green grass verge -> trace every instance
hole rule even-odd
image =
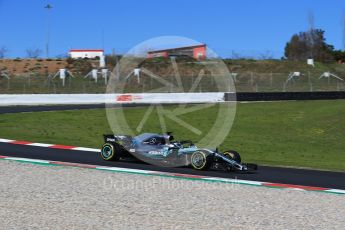
[[[344,139],[345,133],[345,121],[343,117],[345,113],[345,100],[335,100],[333,101],[309,101],[287,102],[258,103],[238,104],[236,118],[232,129],[228,136],[221,146],[219,150],[234,149],[240,152],[244,161],[270,165],[279,165],[345,171],[345,143]],[[104,108],[91,110],[44,112],[0,115],[0,137],[13,139],[47,143],[52,143],[91,147],[101,147],[103,133],[111,133]],[[217,115],[218,105],[200,111],[181,115],[181,119],[197,127],[205,134]],[[173,131],[178,139],[191,139],[195,142],[199,139],[198,135],[184,129],[173,121],[166,119],[167,130]],[[148,107],[141,108],[129,108],[124,110],[129,125],[135,128],[141,120]],[[159,118],[154,111],[143,128],[141,132],[161,132]],[[174,106],[166,106],[165,109],[174,109]]]

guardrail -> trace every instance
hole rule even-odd
[[[289,100],[318,100],[345,99],[345,92],[289,92],[243,93],[221,93],[148,93],[126,94],[4,94],[0,95],[0,106],[33,105],[64,105],[87,104],[103,104],[107,103],[116,104],[167,104],[190,103],[212,103],[228,101],[266,101]]]
[[[164,104],[187,103],[207,103],[224,102],[224,93],[220,92],[221,93],[148,93],[126,94],[4,94],[0,95],[0,106],[23,105],[64,105],[87,104],[102,104],[106,103],[115,104],[136,104],[134,103],[143,104]]]
[[[242,101],[269,101],[292,100],[324,100],[341,99],[345,99],[345,92],[332,91],[329,91],[325,92],[266,92],[250,93],[252,92],[246,93],[242,92],[238,93],[225,93],[224,97],[226,102],[227,101],[235,101],[233,100]]]

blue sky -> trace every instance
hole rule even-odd
[[[308,12],[313,11],[316,28],[320,28],[326,31],[327,42],[334,45],[338,49],[343,48],[342,22],[345,9],[345,2],[338,0],[321,1],[303,0],[287,0],[283,1],[271,0],[202,0],[141,0],[49,0],[0,0],[0,19],[1,23],[0,46],[4,46],[9,50],[8,57],[25,57],[27,48],[39,48],[45,50],[47,22],[51,21],[51,30],[50,52],[52,57],[65,53],[71,48],[103,48],[109,53],[113,48],[119,53],[123,53],[142,41],[155,37],[170,35],[187,37],[205,43],[219,55],[225,57],[231,56],[232,51],[246,55],[253,56],[269,51],[279,58],[283,55],[284,47],[292,34],[308,29]],[[44,7],[48,2],[54,7],[50,12],[50,21]]]

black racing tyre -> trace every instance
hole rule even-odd
[[[231,159],[236,161],[237,163],[241,163],[241,158],[239,153],[233,150],[227,150],[229,151],[224,151],[223,154],[227,157]]]
[[[119,157],[120,153],[119,150],[113,144],[109,143],[104,143],[101,150],[101,156],[104,160],[109,161],[115,161],[119,160],[120,156]]]
[[[204,152],[202,151],[197,151],[192,154],[190,159],[191,165],[194,169],[201,170],[207,170],[210,166],[212,162],[210,156]]]

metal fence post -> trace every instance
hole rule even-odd
[[[272,89],[273,81],[273,73],[271,71],[270,78],[270,86]]]
[[[253,72],[251,72],[251,85],[254,85],[254,79]]]
[[[310,92],[313,92],[313,87],[310,75],[310,71],[308,71],[308,79],[310,90]]]

